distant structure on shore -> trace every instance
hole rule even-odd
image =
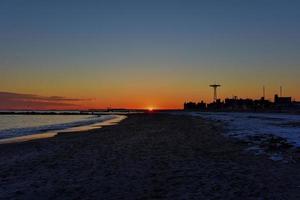
[[[217,88],[222,86],[218,84],[213,84],[209,86],[212,87],[214,91],[213,101],[216,102],[218,98],[217,97]]]
[[[293,101],[291,97],[286,97],[282,96],[282,87],[280,87],[280,97],[276,93],[274,96],[274,100],[272,101],[265,99],[265,88],[263,88],[263,96],[259,99],[244,99],[236,97],[236,96],[231,98],[227,98],[223,101],[217,98],[217,88],[222,86],[218,84],[209,85],[214,89],[214,98],[212,103],[206,103],[202,101],[198,103],[194,102],[184,102],[184,110],[210,111],[235,111],[239,112],[246,111],[270,112],[274,111],[279,112],[300,112],[300,102]]]

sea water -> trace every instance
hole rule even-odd
[[[57,131],[66,129],[94,124],[114,118],[114,115],[103,115],[99,116],[91,115],[0,115],[0,139],[4,139],[9,138],[30,135],[43,133],[51,131]]]

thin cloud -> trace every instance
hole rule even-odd
[[[91,99],[69,98],[60,96],[48,96],[50,97],[31,94],[25,94],[6,92],[0,92],[0,109],[50,109],[79,108],[80,106],[80,102],[86,101],[90,101],[93,99]]]

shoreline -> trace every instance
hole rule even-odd
[[[236,139],[224,137],[222,124],[191,116],[179,116],[160,113],[146,113],[144,114],[130,115],[118,125],[85,131],[75,134],[62,133],[56,137],[15,144],[0,145],[0,196],[4,199],[66,199],[96,199],[100,197],[104,199],[242,199],[300,199],[300,162],[290,163],[275,162],[262,155],[255,155],[244,151],[246,144]]]
[[[44,132],[44,133],[31,134],[22,136],[0,139],[0,145],[4,144],[17,143],[23,142],[40,139],[44,139],[53,137],[66,133],[77,133],[94,129],[99,129],[103,127],[104,126],[110,126],[115,125],[125,119],[127,117],[124,115],[113,115],[115,116],[111,119],[105,120],[100,122],[88,125],[78,126],[60,130]]]

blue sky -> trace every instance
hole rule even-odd
[[[51,96],[71,96],[75,98],[97,98],[99,106],[106,106],[110,100],[119,106],[131,105],[129,100],[124,100],[128,95],[137,100],[132,102],[141,106],[152,103],[161,107],[180,106],[182,100],[211,99],[210,89],[207,85],[215,81],[222,83],[222,97],[234,95],[245,97],[260,97],[262,84],[268,86],[270,99],[282,84],[287,94],[300,98],[295,85],[299,85],[300,43],[300,2],[291,0],[229,1],[149,1],[63,1],[4,0],[0,2],[0,66],[1,70],[0,91]]]

